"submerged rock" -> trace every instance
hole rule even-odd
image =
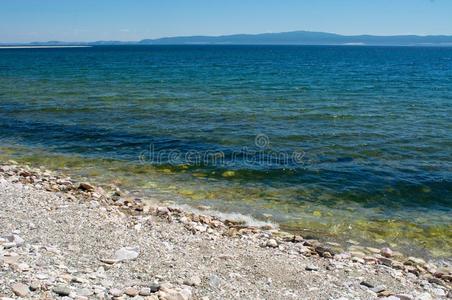
[[[224,177],[234,177],[236,175],[235,171],[229,170],[222,173],[223,178]]]

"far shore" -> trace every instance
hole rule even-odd
[[[79,45],[81,46],[73,45],[74,46],[69,45],[65,46],[61,45],[61,46],[56,45],[54,46],[51,45],[47,46],[0,46],[0,49],[36,49],[55,48],[88,48],[93,46],[85,46]]]

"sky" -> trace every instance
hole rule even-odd
[[[240,33],[263,33],[302,30],[327,32],[351,35],[360,34],[390,35],[403,34],[441,34],[452,35],[452,0],[0,0],[0,43],[42,41],[81,41],[114,40],[129,41],[170,36],[203,35],[220,35]]]

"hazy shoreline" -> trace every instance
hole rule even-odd
[[[212,36],[174,36],[149,39],[144,39],[137,41],[103,41],[81,42],[63,42],[59,41],[35,42],[30,44],[39,44],[46,45],[50,44],[107,45],[306,45],[319,46],[323,45],[338,46],[344,45],[371,46],[407,46],[448,47],[452,47],[452,36],[448,35],[353,35],[344,35],[333,33],[305,31],[293,31],[289,32],[282,32],[251,34],[236,34]]]
[[[88,46],[79,45],[81,46],[74,45],[60,46],[56,45],[42,46],[16,46],[12,45],[14,46],[0,46],[0,49],[35,49],[62,48],[89,48],[93,46]]]

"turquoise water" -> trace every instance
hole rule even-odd
[[[352,238],[372,244],[388,244],[408,251],[449,257],[452,244],[452,48],[268,46],[103,46],[75,49],[0,49],[0,142],[4,156],[57,168],[68,168],[79,175],[92,176],[103,182],[113,182],[149,195],[195,205],[207,205],[223,211],[250,214],[263,220],[269,215],[284,228],[304,234],[341,240]],[[221,161],[201,160],[208,152],[224,155]]]

